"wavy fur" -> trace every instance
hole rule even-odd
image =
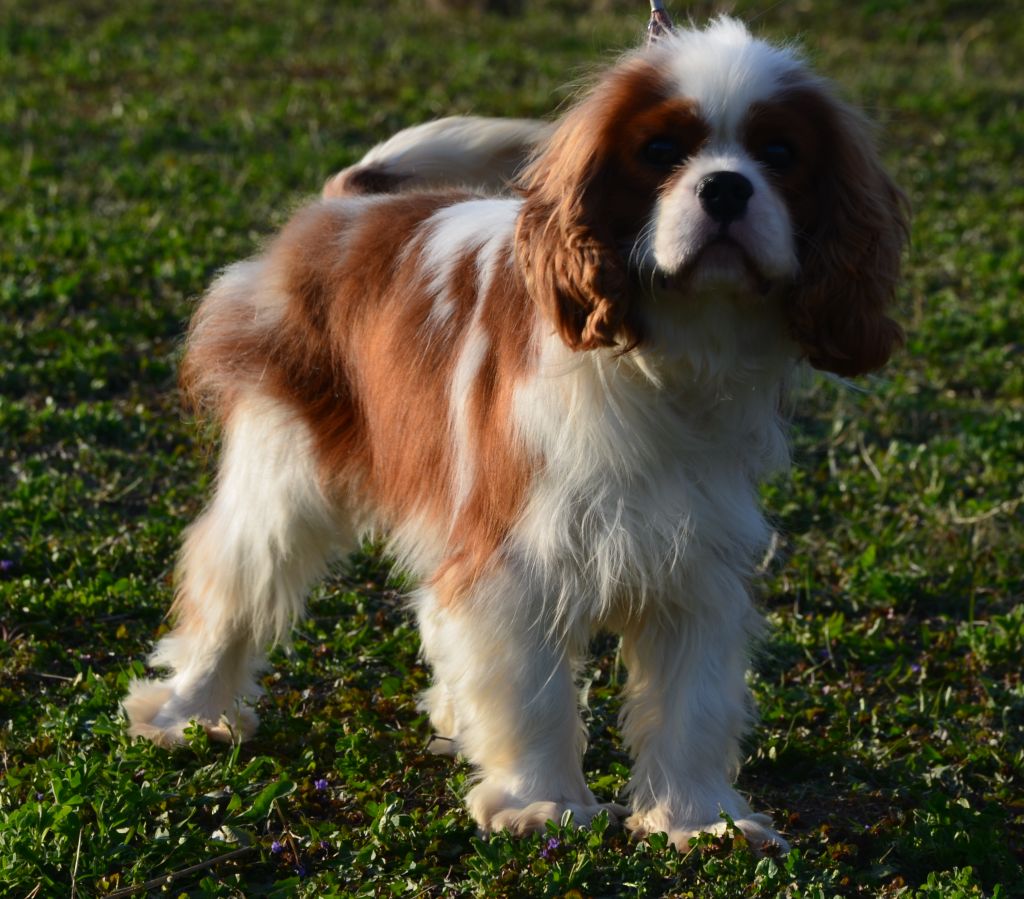
[[[640,835],[663,830],[679,848],[729,814],[757,845],[785,842],[732,787],[752,706],[745,683],[748,648],[762,626],[749,586],[772,533],[759,504],[759,482],[789,464],[784,410],[788,385],[804,362],[847,376],[880,367],[901,340],[888,313],[907,227],[905,201],[882,168],[866,125],[793,52],[756,40],[734,19],[718,19],[705,30],[681,30],[623,58],[554,124],[451,119],[399,133],[328,184],[324,198],[300,211],[259,257],[227,268],[196,310],[181,376],[186,393],[224,431],[219,476],[209,507],[187,533],[179,568],[175,629],[160,641],[152,660],[168,677],[134,683],[125,702],[133,733],[172,745],[195,718],[217,737],[247,737],[257,725],[251,704],[268,643],[285,641],[312,581],[367,528],[388,534],[390,550],[420,583],[410,598],[434,681],[422,700],[443,745],[468,757],[477,774],[466,805],[482,830],[532,831],[570,810],[581,825],[605,808]],[[618,632],[627,669],[621,732],[634,763],[623,807],[594,797],[580,767],[585,744],[575,680],[593,633]],[[460,190],[467,178],[498,193]]]

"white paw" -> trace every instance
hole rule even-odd
[[[544,831],[548,821],[559,823],[566,811],[572,812],[572,824],[579,828],[587,827],[600,812],[607,812],[611,821],[618,822],[628,814],[628,808],[615,803],[580,804],[567,802],[549,801],[536,801],[519,808],[513,807],[502,809],[492,815],[486,827],[481,824],[482,829],[486,832],[505,830],[517,836]]]
[[[483,782],[469,792],[466,800],[469,811],[483,833],[487,834],[503,830],[518,836],[544,831],[548,821],[559,823],[566,812],[571,812],[573,825],[580,828],[588,826],[599,813],[607,812],[611,821],[618,822],[630,813],[627,808],[616,803],[600,803],[591,795],[579,798],[583,801],[554,800],[523,801],[501,789]]]
[[[687,852],[691,849],[690,842],[702,833],[707,833],[717,836],[727,833],[728,825],[723,819],[696,826],[687,825],[665,827],[652,823],[648,816],[635,814],[626,819],[625,825],[635,838],[644,838],[651,833],[660,832],[667,833],[670,842],[678,851]],[[784,853],[789,851],[789,843],[773,829],[770,816],[757,813],[750,813],[734,820],[735,825],[743,834],[753,851],[758,855]]]
[[[457,757],[459,753],[458,745],[455,739],[437,735],[433,735],[427,746],[427,751],[435,755],[453,758]]]
[[[227,743],[238,743],[247,741],[255,735],[259,725],[259,718],[255,711],[249,706],[240,706],[230,715],[222,714],[216,723],[205,721],[200,722],[209,737],[214,740]]]
[[[211,739],[223,742],[239,742],[250,738],[258,728],[258,717],[251,707],[239,705],[229,714],[215,715],[204,709],[189,711],[175,694],[169,682],[157,680],[134,680],[121,704],[130,721],[129,734],[147,739],[159,746],[167,748],[183,744],[185,730],[194,721],[202,726]]]

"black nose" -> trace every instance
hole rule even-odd
[[[696,193],[704,209],[713,220],[722,224],[726,224],[743,216],[749,199],[754,191],[753,184],[744,176],[735,172],[719,171],[703,177],[697,184]]]

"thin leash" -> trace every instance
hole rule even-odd
[[[648,41],[649,46],[665,35],[671,33],[674,29],[672,21],[665,7],[663,0],[650,0],[651,16],[647,27]]]

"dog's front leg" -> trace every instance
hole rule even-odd
[[[424,695],[424,704],[438,733],[477,768],[477,782],[465,799],[470,813],[484,833],[505,829],[517,834],[543,830],[547,820],[557,821],[570,810],[577,826],[587,825],[597,813],[605,809],[615,818],[627,811],[616,804],[598,802],[586,784],[581,765],[586,739],[580,716],[570,647],[548,632],[534,614],[530,588],[503,572],[486,578],[470,594],[443,604],[431,588],[421,589],[415,601],[425,655],[433,670],[434,686]]]
[[[725,828],[722,812],[734,820],[756,849],[769,842],[787,849],[766,815],[754,814],[732,785],[739,768],[741,738],[747,726],[752,708],[745,682],[748,644],[759,622],[744,585],[731,571],[715,572],[715,600],[651,609],[623,632],[622,653],[629,674],[622,716],[624,738],[635,761],[627,791],[633,812],[626,825],[638,836],[664,831],[678,850],[687,851],[690,839],[701,832],[720,832]]]

